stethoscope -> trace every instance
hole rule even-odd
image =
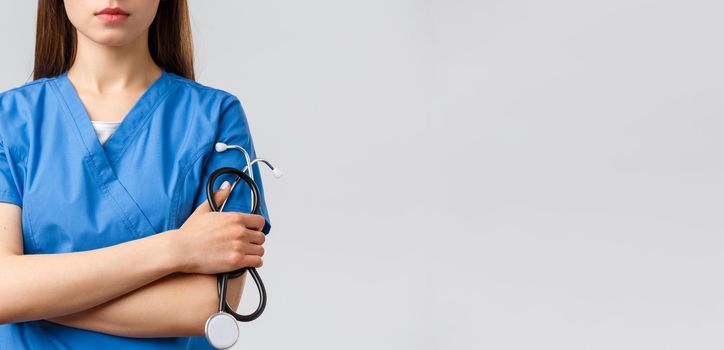
[[[267,297],[264,285],[258,273],[254,267],[243,267],[238,270],[217,274],[217,290],[219,297],[219,311],[211,315],[208,319],[205,326],[205,335],[209,343],[217,349],[226,349],[234,345],[239,340],[239,327],[237,321],[246,322],[252,321],[259,317],[265,309]],[[238,149],[244,153],[247,166],[242,170],[231,167],[223,167],[216,170],[211,174],[207,182],[206,190],[207,200],[212,210],[216,212],[222,211],[229,198],[225,200],[219,208],[213,199],[213,186],[217,178],[224,174],[233,174],[237,176],[233,182],[229,191],[230,194],[240,179],[246,182],[251,189],[251,213],[259,215],[260,197],[259,189],[254,181],[252,164],[259,162],[266,164],[272,171],[275,178],[280,178],[282,174],[280,170],[264,159],[258,158],[251,160],[249,154],[243,147],[235,145],[228,145],[219,141],[215,146],[216,152],[223,152],[229,149]],[[247,316],[238,314],[226,303],[227,284],[229,279],[241,277],[248,269],[259,291],[259,304],[256,310]]]

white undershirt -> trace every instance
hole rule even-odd
[[[108,139],[120,124],[120,122],[96,121],[91,121],[96,133],[99,138],[100,142],[104,145]]]

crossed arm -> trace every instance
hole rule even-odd
[[[169,253],[171,241],[167,232],[101,249],[71,253],[23,255],[21,207],[0,202],[0,277],[13,283],[0,283],[0,323],[7,323],[43,319],[68,326],[128,337],[158,337],[203,335],[206,319],[218,309],[218,296],[215,275],[183,273],[177,271],[179,257]],[[228,282],[227,302],[234,308],[238,307],[246,275]],[[52,292],[48,291],[47,285],[53,285]]]
[[[163,337],[203,335],[205,322],[210,315],[218,311],[218,297],[215,275],[173,273],[125,295],[84,311],[47,320],[63,325],[117,335],[132,337]],[[232,308],[237,308],[247,274],[245,273],[242,277],[228,281],[227,301]]]

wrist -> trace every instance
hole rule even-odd
[[[160,248],[158,251],[160,256],[162,268],[169,273],[181,272],[184,268],[183,263],[184,261],[178,237],[179,229],[173,229],[171,230],[165,231],[156,235],[158,239]]]

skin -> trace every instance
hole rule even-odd
[[[162,74],[161,69],[153,61],[148,48],[148,30],[158,8],[159,0],[106,1],[100,0],[66,0],[64,3],[68,17],[76,29],[78,41],[76,60],[67,73],[83,102],[92,121],[120,121],[148,86]],[[131,14],[121,24],[108,24],[94,15],[106,7],[119,7]]]
[[[58,254],[23,255],[21,207],[10,203],[0,203],[0,237],[0,276],[9,283],[0,284],[0,323],[11,323],[43,319],[68,326],[128,337],[162,337],[203,335],[205,322],[219,308],[215,274],[249,266],[262,267],[265,236],[261,231],[265,221],[261,215],[232,212],[213,212],[205,201],[192,214],[180,228],[96,250]],[[161,70],[153,61],[148,50],[148,28],[158,8],[159,0],[65,0],[65,7],[69,18],[77,30],[78,44],[76,59],[67,75],[78,92],[92,120],[120,121],[148,86],[160,76]],[[106,24],[93,14],[107,7],[120,7],[131,14],[120,24]],[[227,301],[234,309],[238,307],[246,275],[229,281]],[[228,188],[214,192],[214,199],[219,205],[228,197]]]

